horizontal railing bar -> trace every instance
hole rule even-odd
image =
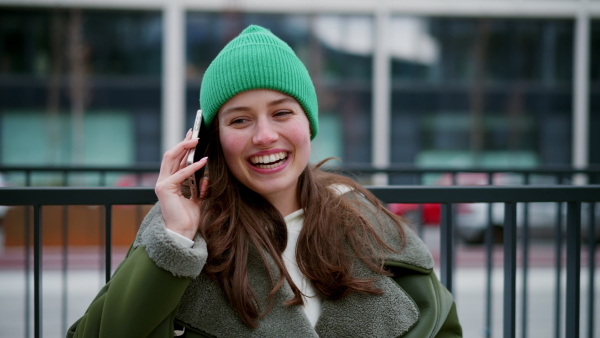
[[[21,187],[19,188],[0,188],[0,205],[31,205],[35,203],[43,205],[103,205],[107,204],[120,205],[153,204],[158,200],[153,188],[141,187],[57,187],[47,188]]]
[[[600,200],[600,185],[572,186],[554,186],[547,185],[543,186],[437,186],[366,186],[376,197],[386,203],[482,203],[505,202],[590,202]],[[158,201],[153,188],[143,187],[52,187],[46,188],[34,187],[0,188],[0,205],[96,205],[111,204],[115,205],[132,204],[152,204]]]
[[[572,186],[546,186],[447,186],[443,187],[437,186],[366,186],[373,194],[385,203],[482,203],[505,202],[528,202],[587,201],[600,201],[600,185]]]

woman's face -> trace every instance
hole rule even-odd
[[[222,106],[218,113],[220,141],[228,167],[236,178],[243,184],[267,199],[284,215],[299,209],[296,192],[298,178],[308,163],[311,149],[309,123],[304,111],[296,100],[280,92],[264,89],[259,89],[242,92],[233,97]]]

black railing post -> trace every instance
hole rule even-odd
[[[581,237],[581,202],[567,202],[567,227],[566,246],[567,246],[566,271],[566,337],[579,337],[580,287],[580,265]]]
[[[555,326],[555,337],[560,338],[561,326],[561,310],[562,306],[561,295],[562,283],[561,279],[562,259],[562,233],[563,211],[563,202],[557,202],[557,213],[555,227],[555,289],[555,316],[554,320]],[[557,182],[560,186],[564,183],[563,174],[557,174]]]
[[[42,239],[41,216],[42,209],[40,205],[37,203],[34,207],[34,337],[38,338],[42,336],[41,328],[42,326],[42,262]]]
[[[67,329],[67,318],[68,296],[68,234],[68,206],[64,205],[66,206],[62,206],[62,231],[63,235],[62,240],[62,276],[63,280],[62,287],[62,311],[61,315],[62,329],[61,333],[65,336]]]
[[[444,203],[441,206],[441,226],[440,259],[441,265],[440,269],[441,275],[441,283],[451,292],[453,292],[453,282],[452,284],[453,276],[453,236],[452,237],[453,229],[453,221],[452,204]]]
[[[589,294],[588,301],[588,337],[593,338],[594,334],[595,304],[595,262],[596,240],[595,223],[596,219],[595,212],[596,203],[590,202],[589,207],[588,245],[588,294]]]
[[[525,202],[523,205],[523,218],[522,241],[522,285],[523,283],[522,292],[522,300],[521,323],[521,337],[526,338],[527,336],[528,323],[527,319],[528,311],[528,289],[529,243],[529,203]],[[530,175],[526,172],[524,175],[524,185],[530,185]]]
[[[31,250],[31,209],[28,205],[25,208],[24,241],[25,267],[25,337],[29,338],[31,334],[30,330],[31,318]]]
[[[112,251],[112,205],[108,204],[105,204],[105,264],[105,282],[109,282],[111,275]]]
[[[494,236],[493,232],[492,209],[493,205],[489,202],[487,205],[487,225],[485,235],[486,257],[486,277],[485,296],[486,300],[485,307],[485,320],[484,337],[491,337],[492,325],[492,280],[493,256]],[[489,173],[488,176],[488,186],[493,185],[493,174]]]
[[[504,334],[504,338],[511,338],[515,337],[516,329],[516,272],[516,256],[517,252],[516,247],[516,202],[505,202],[504,229],[504,312],[504,325],[503,330]]]

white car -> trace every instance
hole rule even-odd
[[[522,232],[525,222],[525,213],[527,216],[529,233],[532,238],[551,238],[555,236],[557,222],[559,215],[559,207],[563,208],[561,212],[562,219],[561,223],[562,235],[566,234],[566,216],[567,212],[566,203],[548,202],[531,202],[529,203],[517,203],[517,223],[518,233]],[[485,235],[488,225],[488,217],[490,205],[485,203],[461,203],[456,206],[455,211],[456,232],[459,238],[466,243],[473,244],[485,243]],[[503,241],[504,213],[504,203],[491,203],[491,222],[493,229],[494,242],[498,243]],[[487,176],[479,174],[459,174],[458,185],[482,185],[487,184]],[[522,185],[518,176],[503,174],[496,174],[493,185]],[[589,228],[589,203],[582,203],[581,228],[584,240],[586,239]],[[553,184],[553,177],[541,177],[532,183],[536,185]],[[600,203],[595,203],[596,208],[595,213],[596,220],[594,224],[600,224]],[[600,231],[596,229],[596,240],[600,239]],[[460,180],[460,175],[467,175],[466,179]]]

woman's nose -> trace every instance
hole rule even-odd
[[[268,145],[278,140],[278,133],[274,127],[271,121],[259,120],[257,124],[256,133],[254,134],[253,141],[255,144],[262,145]]]

